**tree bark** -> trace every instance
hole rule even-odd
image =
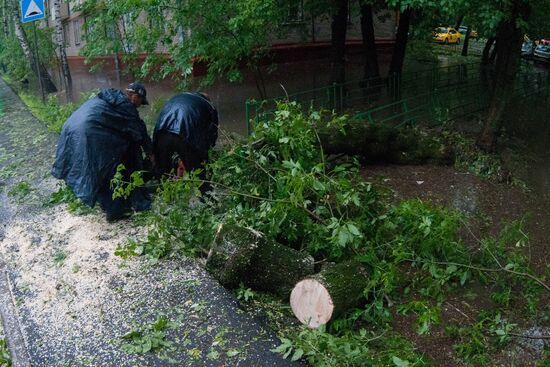
[[[265,291],[287,296],[294,285],[302,278],[314,273],[314,259],[309,255],[268,240],[260,233],[251,229],[238,226],[222,224],[219,229],[208,256],[206,266],[209,272],[224,286],[230,288],[238,287],[241,282],[254,290]]]
[[[487,40],[482,53],[482,57],[481,64],[483,65],[487,65],[491,63],[490,60],[490,52],[491,48],[495,42],[496,38],[497,37],[491,37],[487,39]]]
[[[65,48],[65,45],[63,31],[63,26],[60,11],[60,7],[61,5],[60,0],[52,0],[53,13],[54,31],[54,37],[57,48],[59,52],[59,57],[61,64],[63,83],[66,92],[67,98],[70,101],[72,98],[72,80]]]
[[[458,30],[462,24],[464,17],[464,15],[460,15],[457,19],[457,20],[454,27],[456,31],[457,30],[458,32]]]
[[[521,0],[515,0],[512,4],[511,17],[504,19],[497,28],[496,51],[497,57],[495,67],[495,76],[494,91],[486,120],[477,141],[478,146],[487,151],[495,151],[497,139],[502,129],[503,121],[503,115],[507,104],[514,92],[515,75],[519,65],[521,45],[523,40],[523,32],[517,27],[516,23],[519,18],[526,21],[529,15],[530,9],[529,5]]]
[[[311,328],[317,328],[354,307],[358,306],[364,297],[363,291],[368,280],[368,276],[366,271],[360,263],[355,261],[349,261],[327,267],[317,274],[304,279],[297,283],[291,293],[290,300],[292,311],[299,321]]]
[[[331,83],[343,83],[345,80],[345,51],[347,27],[348,15],[348,0],[338,0],[337,3],[336,13],[332,16],[331,31],[332,58],[331,73]]]
[[[364,79],[376,78],[380,76],[379,69],[375,39],[373,16],[373,9],[370,3],[363,1],[361,3],[361,28],[363,47],[365,57],[364,74]]]
[[[463,56],[468,56],[468,51],[470,36],[470,31],[471,29],[469,25],[466,30],[466,34],[464,40],[464,42],[461,54]]]
[[[411,17],[412,12],[411,8],[407,8],[404,12],[401,13],[399,21],[394,49],[390,65],[389,74],[401,74],[405,56]]]
[[[12,10],[12,17],[14,25],[14,30],[16,38],[17,38],[25,56],[31,68],[38,77],[38,72],[36,69],[35,59],[30,46],[25,32],[19,19],[19,11],[16,5],[12,4],[11,8]]]
[[[10,34],[10,26],[9,28],[10,15],[8,11],[7,10],[7,6],[6,1],[9,1],[7,0],[2,0],[2,23],[4,35],[7,36]]]

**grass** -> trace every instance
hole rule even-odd
[[[0,367],[11,367],[11,359],[6,340],[4,338],[0,338]]]
[[[44,122],[50,131],[60,133],[62,126],[68,118],[85,100],[89,99],[92,94],[95,94],[95,91],[87,94],[83,94],[79,102],[75,103],[60,104],[55,96],[50,95],[44,104],[39,97],[20,90],[19,95],[21,99],[28,107],[36,118]]]

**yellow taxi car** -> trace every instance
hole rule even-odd
[[[451,27],[438,27],[434,32],[433,40],[438,43],[450,44],[451,43],[459,44],[461,39],[461,34],[455,29]]]

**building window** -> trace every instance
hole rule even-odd
[[[299,23],[304,21],[304,13],[303,0],[300,0],[296,1],[292,2],[294,3],[288,5],[288,11],[286,23]]]
[[[66,47],[70,47],[71,46],[70,39],[70,23],[65,23],[63,26],[63,34],[64,42]]]
[[[94,25],[87,22],[87,18],[85,16],[84,18],[83,28],[84,32],[84,38],[86,39],[90,33],[92,33],[94,30]]]
[[[76,46],[80,45],[81,41],[81,19],[77,19],[72,22],[73,23],[74,39],[75,46]]]

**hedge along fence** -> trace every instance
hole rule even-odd
[[[276,108],[277,102],[284,99],[295,101],[307,108],[333,110],[341,112],[357,109],[373,108],[405,98],[418,95],[420,91],[428,92],[437,89],[453,87],[478,78],[479,63],[471,63],[434,68],[421,71],[406,73],[400,75],[394,74],[384,78],[380,77],[329,85],[300,92],[282,97],[258,101],[254,100],[247,100],[245,107],[248,133],[252,130],[254,122],[262,121],[272,115]]]
[[[304,91],[285,97],[260,101],[246,100],[246,113],[248,134],[252,132],[254,124],[272,118],[278,100],[298,101],[304,108],[327,109],[350,114],[354,120],[366,120],[370,123],[382,123],[397,126],[416,123],[422,120],[430,120],[433,125],[487,109],[491,100],[494,75],[492,68],[480,68],[479,63],[471,63],[438,68],[401,75],[394,75],[387,78],[375,78],[332,85]],[[517,75],[514,95],[520,97],[530,97],[548,94],[548,73],[527,71],[523,70]]]

